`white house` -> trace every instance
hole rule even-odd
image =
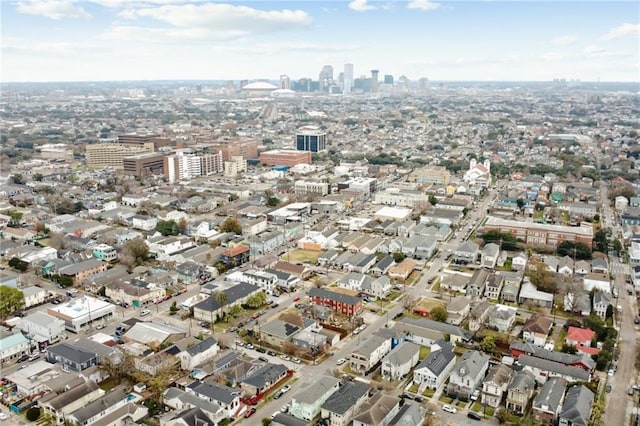
[[[198,366],[214,358],[220,350],[220,348],[216,340],[212,337],[207,337],[207,338],[179,353],[179,355],[182,370],[189,371]]]
[[[449,373],[455,364],[456,357],[451,344],[442,340],[440,340],[432,345],[430,354],[424,360],[418,364],[414,370],[413,377],[413,383],[420,385],[424,385],[431,389],[437,389],[446,379]]]
[[[35,311],[23,318],[19,326],[19,328],[33,340],[37,342],[51,344],[57,342],[64,334],[65,328],[65,324],[63,320],[39,311]]]
[[[48,294],[46,290],[36,286],[32,286],[19,289],[22,291],[25,304],[25,308],[30,308],[30,307],[39,305],[45,302]]]
[[[278,277],[276,274],[264,271],[251,269],[237,274],[240,282],[244,282],[250,284],[260,287],[268,293],[272,293],[278,283]]]
[[[316,417],[325,401],[335,392],[340,388],[340,380],[330,376],[322,376],[314,378],[316,379],[293,396],[289,410],[289,414],[301,420],[309,422]]]
[[[392,350],[385,358],[382,363],[381,370],[382,377],[386,380],[400,380],[410,373],[411,369],[418,363],[419,357],[420,347],[413,343],[405,341]]]
[[[131,219],[131,224],[133,228],[142,230],[146,231],[150,231],[156,228],[158,222],[157,218],[143,215],[134,215]]]
[[[391,339],[373,334],[354,351],[350,354],[350,368],[355,371],[361,373],[367,372],[379,362],[386,355],[391,351]]]
[[[462,355],[451,371],[449,378],[449,383],[447,387],[447,394],[463,399],[469,399],[471,395],[481,382],[489,366],[489,356],[475,350],[469,350]]]
[[[12,335],[0,339],[0,362],[5,363],[18,358],[24,354],[29,352],[29,341],[23,334],[18,332]]]

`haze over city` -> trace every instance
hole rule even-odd
[[[637,2],[435,2],[427,0],[399,1],[228,2],[165,0],[132,1],[128,0],[52,1],[28,0],[2,2],[2,82],[15,82],[203,79],[207,80],[274,79],[284,73],[295,79],[305,77],[315,78],[326,63],[341,71],[345,63],[353,63],[356,77],[378,68],[381,74],[405,75],[414,80],[425,76],[431,80],[544,81],[561,78],[589,81],[639,81],[640,7]]]

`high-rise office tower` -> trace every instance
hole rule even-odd
[[[327,91],[329,87],[333,84],[333,67],[330,65],[325,65],[322,69],[319,75],[319,91]]]
[[[354,77],[353,74],[354,69],[353,64],[345,64],[344,67],[344,75],[343,94],[347,94],[351,93],[353,86]]]
[[[418,84],[419,90],[424,91],[428,91],[429,87],[429,82],[428,78],[424,77],[418,80]]]
[[[384,84],[393,85],[394,81],[393,75],[385,75],[384,78]]]
[[[288,75],[281,75],[280,78],[280,89],[284,89],[289,90],[291,89],[291,83],[290,79]]]
[[[326,150],[326,133],[316,126],[304,126],[296,133],[296,150],[301,151],[319,152]]]
[[[373,93],[377,93],[379,89],[378,77],[379,71],[377,70],[371,70],[371,90]]]

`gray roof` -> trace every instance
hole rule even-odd
[[[50,347],[47,350],[48,354],[47,358],[59,356],[75,363],[82,364],[86,363],[92,359],[98,357],[96,353],[87,351],[78,347],[73,346],[67,343],[63,343]]]
[[[571,425],[582,426],[588,426],[590,417],[591,407],[594,400],[594,393],[585,386],[582,385],[569,388],[566,395],[560,418],[568,420]]]
[[[442,343],[440,343],[441,349],[436,351],[432,351],[423,361],[419,363],[415,370],[425,368],[426,368],[438,377],[455,357],[452,346],[450,343],[442,341]]]
[[[356,305],[362,301],[357,297],[331,291],[319,288],[313,287],[308,292],[309,296],[314,297],[320,297],[318,298],[333,300],[343,304]]]
[[[84,261],[65,266],[59,269],[59,274],[64,275],[74,275],[79,272],[98,267],[104,264],[103,260],[95,259],[91,259]]]
[[[292,336],[300,330],[300,327],[289,323],[279,319],[274,319],[263,325],[262,324],[260,331],[266,334],[284,339],[288,338]]]
[[[171,417],[171,420],[181,419],[186,426],[192,426],[211,425],[215,424],[200,408],[194,407],[182,411],[178,413]]]
[[[357,348],[352,353],[357,353],[362,355],[368,358],[375,351],[388,339],[384,337],[373,334]]]
[[[487,374],[484,380],[485,383],[489,382],[494,383],[500,386],[504,384],[509,383],[513,375],[513,370],[506,365],[501,363],[493,366],[489,369]]]
[[[329,376],[323,375],[316,378],[314,382],[311,383],[303,389],[296,393],[293,399],[298,403],[307,404],[313,404],[330,389],[336,386],[339,381],[337,378]]]
[[[83,397],[99,389],[98,385],[94,381],[90,381],[81,384],[67,391],[65,391],[49,400],[47,403],[57,411],[61,409]]]
[[[578,363],[581,363],[593,370],[597,364],[595,362],[589,355],[580,353],[572,354],[548,350],[538,346],[520,341],[514,341],[509,348],[524,352],[524,353],[535,357],[560,363],[566,365],[570,365]]]
[[[452,370],[457,372],[458,376],[463,377],[468,375],[475,377],[480,370],[484,369],[488,366],[489,356],[475,350],[469,350],[462,355],[454,366]]]
[[[398,412],[388,424],[388,425],[393,426],[414,426],[422,423],[424,416],[423,411],[419,404],[415,403],[405,403]]]
[[[209,349],[217,344],[217,341],[212,337],[210,336],[205,339],[190,347],[185,351],[192,356],[196,355]]]
[[[277,426],[308,426],[307,422],[296,418],[288,414],[279,412],[273,420],[271,424]]]
[[[197,383],[197,382],[189,386],[193,391],[197,393],[205,396],[212,399],[212,400],[221,402],[224,404],[231,404],[236,397],[233,393],[237,392],[237,390],[211,382],[207,382]]]
[[[419,346],[411,342],[404,341],[390,352],[386,358],[391,364],[399,366],[404,364],[410,361],[420,350]]]
[[[79,424],[83,424],[87,420],[104,411],[125,398],[128,392],[124,386],[118,386],[111,391],[94,401],[73,412],[72,415]]]
[[[526,370],[522,370],[517,372],[510,383],[507,388],[509,390],[517,390],[521,392],[526,393],[535,389],[535,378],[532,373]]]
[[[228,296],[228,300],[227,305],[229,306],[235,303],[239,300],[259,290],[259,287],[245,283],[240,283],[227,289],[221,290],[223,292]],[[212,295],[203,301],[195,305],[194,308],[201,309],[207,311],[217,311],[221,307],[214,295]]]
[[[283,376],[286,371],[288,370],[286,366],[279,364],[267,364],[262,367],[241,380],[241,382],[251,385],[257,388],[263,388],[274,383]]]
[[[567,382],[564,378],[558,377],[553,377],[548,379],[546,383],[543,385],[538,394],[534,399],[533,404],[533,408],[543,411],[557,413],[564,396],[567,384]]]
[[[40,311],[33,311],[23,319],[23,323],[27,321],[40,326],[46,327],[50,324],[58,318],[56,318],[45,313]]]
[[[376,269],[384,271],[386,269],[392,266],[395,262],[392,256],[388,255],[386,255],[375,264],[373,268]]]
[[[322,406],[322,409],[328,410],[328,411],[342,416],[349,409],[356,404],[356,402],[362,398],[365,394],[369,392],[371,388],[365,383],[356,381],[354,382],[349,382],[345,384],[329,397]]]
[[[581,368],[565,365],[560,363],[531,356],[523,354],[519,356],[518,361],[519,364],[525,366],[529,366],[554,373],[560,374],[564,376],[568,376],[581,381],[588,381],[590,378],[590,373]]]
[[[90,353],[94,353],[100,356],[109,356],[112,354],[120,352],[120,350],[115,347],[111,347],[103,344],[96,341],[84,338],[81,338],[73,342],[73,346],[80,349]]]
[[[430,330],[434,330],[444,334],[447,334],[455,336],[459,336],[466,340],[469,338],[468,333],[459,327],[452,325],[428,319],[418,318],[413,318],[405,317],[400,320],[400,323],[403,323],[412,325]]]

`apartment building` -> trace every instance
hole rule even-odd
[[[593,245],[593,228],[590,226],[584,226],[574,227],[515,221],[502,219],[490,216],[483,227],[484,232],[494,231],[507,232],[528,244],[543,245],[552,247],[556,247],[564,241],[574,241],[583,243],[590,247]]]

